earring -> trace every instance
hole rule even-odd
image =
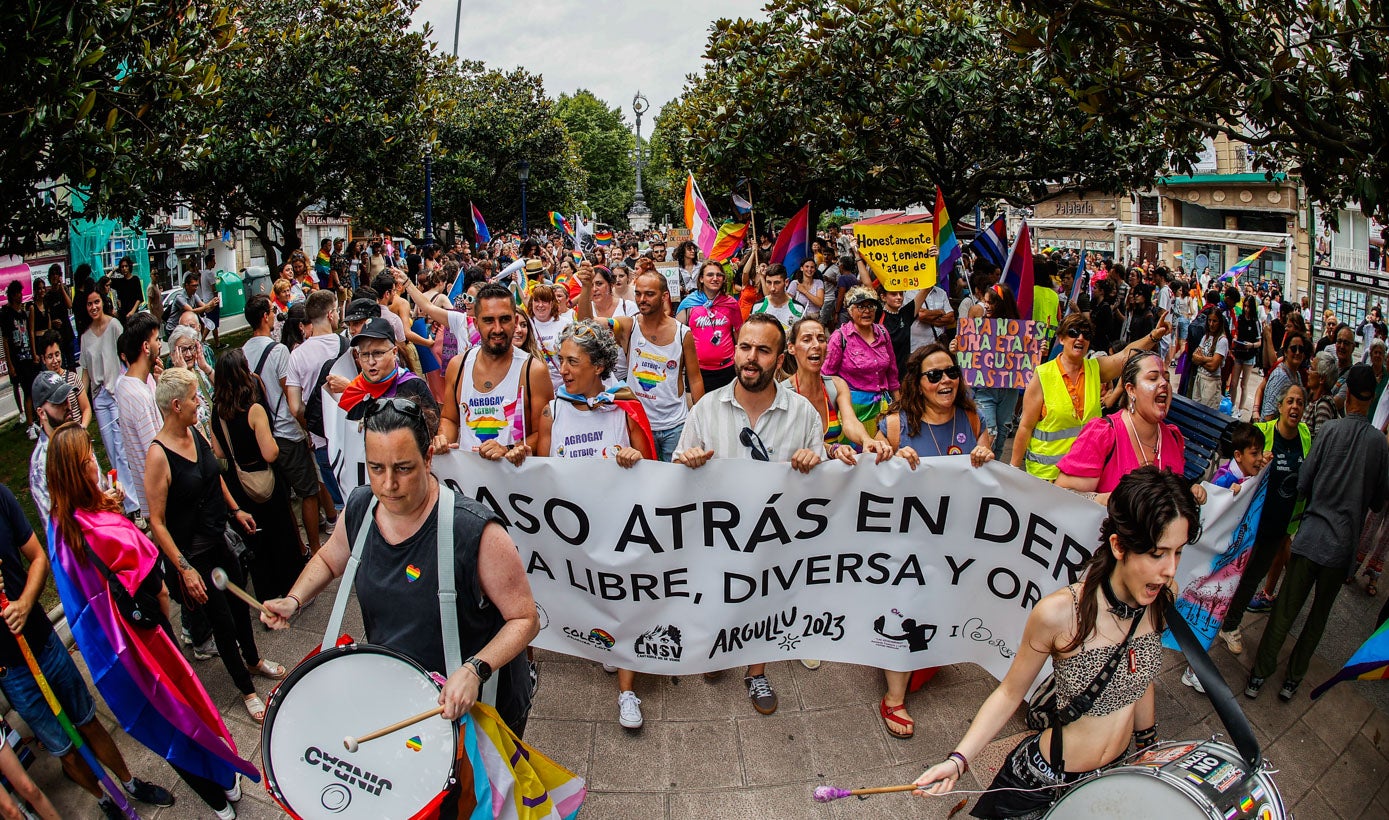
[[[1135,397],[1131,394],[1129,394],[1128,410],[1131,414],[1135,411],[1136,402]]]

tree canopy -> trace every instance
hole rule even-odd
[[[600,221],[625,226],[628,212],[634,200],[635,172],[633,163],[634,135],[624,120],[621,109],[609,106],[588,91],[581,89],[573,95],[561,94],[555,105],[556,113],[576,147],[587,179],[584,195],[590,209],[597,213]]]
[[[271,263],[299,246],[294,224],[302,210],[320,203],[328,212],[347,213],[368,227],[401,228],[417,224],[425,149],[429,139],[430,116],[450,103],[432,98],[429,73],[432,50],[427,31],[411,31],[415,0],[244,0],[240,19],[243,48],[218,59],[223,82],[220,104],[206,112],[201,124],[212,133],[205,153],[181,181],[181,189],[201,215],[216,227],[249,227],[260,240]]]
[[[1352,200],[1366,211],[1389,218],[1389,122],[1384,115],[1389,99],[1389,9],[1383,2],[1251,0],[1020,0],[1021,13],[1004,13],[1013,48],[1027,56],[1044,81],[1067,89],[1094,124],[1132,133],[1159,122],[1168,128],[1169,141],[1188,135],[1225,133],[1256,147],[1259,165],[1269,171],[1291,170],[1301,177],[1312,199],[1334,206]]]
[[[450,221],[466,225],[470,219],[469,202],[475,203],[493,228],[521,225],[519,163],[528,161],[531,175],[527,184],[528,223],[533,226],[542,223],[548,210],[569,212],[582,197],[586,177],[576,148],[556,114],[556,106],[545,94],[540,77],[518,70],[506,73],[488,69],[478,61],[443,61],[435,81],[440,96],[453,102],[452,107],[436,119],[437,142],[433,164],[434,173],[433,200],[436,223]]]
[[[195,109],[213,104],[220,84],[215,59],[232,46],[234,27],[225,3],[184,0],[31,0],[0,4],[0,59],[5,65],[5,81],[0,86],[0,138],[5,146],[0,158],[0,246],[9,251],[32,251],[43,235],[60,229],[73,214],[69,191],[80,193],[87,211],[133,219],[144,207],[168,202],[173,192],[167,176],[202,149]]]
[[[1163,144],[1157,123],[1122,132],[1094,126],[1065,93],[1039,74],[1031,57],[1007,50],[997,4],[980,0],[772,0],[765,21],[719,19],[713,26],[706,53],[709,65],[704,75],[693,79],[672,115],[671,152],[674,166],[694,169],[708,198],[747,176],[757,183],[759,206],[788,214],[806,200],[827,208],[839,205],[892,208],[933,201],[937,184],[956,214],[984,201],[1032,202],[1059,187],[1113,192],[1145,186],[1164,168],[1188,166],[1200,147],[1199,137]]]

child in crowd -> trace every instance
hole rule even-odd
[[[1218,468],[1211,480],[1217,486],[1231,489],[1232,493],[1238,494],[1241,484],[1248,478],[1255,474],[1263,465],[1265,456],[1264,452],[1265,438],[1262,432],[1254,425],[1246,422],[1239,422],[1232,427],[1232,445],[1233,455],[1227,462]]]

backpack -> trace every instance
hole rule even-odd
[[[339,335],[339,350],[337,355],[331,358],[322,365],[314,382],[313,388],[305,401],[305,425],[310,432],[321,437],[325,436],[323,420],[322,389],[332,368],[347,350],[348,344],[346,337]]]

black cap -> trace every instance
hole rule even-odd
[[[351,345],[356,347],[362,340],[373,339],[385,340],[394,342],[395,338],[392,326],[383,318],[378,316],[369,320],[361,330],[351,338]]]
[[[1363,401],[1367,401],[1373,398],[1377,381],[1372,366],[1368,364],[1360,363],[1352,366],[1348,372],[1346,380],[1346,384],[1349,395]]]
[[[380,311],[378,303],[371,299],[360,298],[350,301],[344,314],[344,321],[357,321],[380,317]]]

